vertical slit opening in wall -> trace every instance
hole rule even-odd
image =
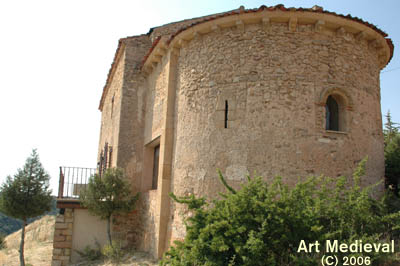
[[[153,166],[152,183],[152,190],[157,189],[158,184],[158,180],[159,164],[159,159],[160,145],[156,145],[158,146],[154,147],[153,160]]]
[[[225,100],[225,111],[224,124],[224,128],[228,128],[228,102],[229,101]]]
[[[111,119],[113,116],[114,102],[114,97],[115,95],[112,96],[111,105]]]

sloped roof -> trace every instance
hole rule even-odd
[[[350,14],[346,15],[339,14],[325,10],[321,7],[317,6],[310,8],[297,8],[291,7],[287,8],[282,4],[269,7],[263,5],[258,8],[250,9],[246,9],[242,6],[238,9],[212,15],[176,22],[153,28],[146,34],[150,36],[154,29],[158,29],[164,27],[168,27],[180,22],[187,22],[175,32],[169,36],[167,43],[168,44],[180,33],[199,24],[225,17],[245,13],[252,13],[266,11],[281,11],[286,12],[301,11],[327,14],[347,19],[364,25],[379,33],[383,37],[384,37],[390,49],[390,56],[387,63],[389,63],[393,56],[394,46],[392,40],[389,38],[385,38],[389,35],[374,25],[359,18],[351,16]],[[137,36],[128,37],[120,39],[116,53],[103,90],[103,94],[100,103],[99,108],[101,111],[106,89],[111,81],[118,60],[122,49],[124,39],[139,37]],[[154,40],[152,46],[144,57],[142,62],[142,66],[145,63],[151,53],[160,41],[161,36],[157,36]],[[195,21],[192,23],[189,21]]]

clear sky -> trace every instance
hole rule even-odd
[[[356,16],[377,26],[388,34],[394,43],[395,49],[394,56],[390,63],[381,73],[382,114],[390,110],[394,121],[400,122],[399,88],[398,84],[400,73],[400,58],[397,51],[400,47],[400,25],[399,20],[400,0],[385,0],[373,1],[369,0],[293,1],[262,1],[210,0],[192,1],[188,0],[106,1],[99,0],[69,1],[42,0],[28,1],[14,0],[0,2],[0,126],[0,183],[9,175],[13,175],[24,163],[33,148],[37,148],[43,165],[51,175],[51,185],[55,195],[58,187],[58,166],[96,167],[96,163],[100,124],[100,113],[98,106],[104,84],[117,47],[119,38],[147,33],[150,28],[171,22],[235,9],[242,5],[248,8],[255,8],[263,5],[270,6],[282,3],[287,7],[311,7],[316,4],[327,10],[342,14]]]

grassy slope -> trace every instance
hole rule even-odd
[[[21,229],[22,223],[21,221],[7,216],[0,212],[0,233],[5,234],[3,235],[8,235]],[[57,213],[56,204],[56,200],[54,197],[53,200],[52,209],[45,215],[54,215]],[[39,219],[44,216],[40,216],[29,220],[28,223],[31,223]]]

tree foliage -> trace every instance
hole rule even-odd
[[[91,177],[86,188],[81,195],[81,201],[84,207],[88,208],[88,211],[94,215],[106,220],[107,220],[107,232],[110,246],[112,246],[112,241],[110,229],[112,215],[116,214],[125,213],[132,211],[138,198],[139,194],[133,195],[129,184],[124,176],[123,170],[118,168],[108,168],[101,177],[97,174]]]
[[[386,182],[392,189],[397,196],[399,196],[398,190],[398,186],[400,179],[400,134],[398,130],[397,123],[393,122],[391,118],[389,110],[386,116],[386,120],[384,132],[385,146],[385,172]]]
[[[20,250],[20,261],[21,265],[25,265],[23,256],[25,227],[29,218],[40,216],[51,209],[52,201],[51,191],[49,188],[49,176],[41,164],[37,151],[33,150],[31,155],[27,159],[22,169],[18,169],[14,177],[8,176],[4,184],[2,185],[0,199],[0,210],[7,215],[22,220],[22,230]]]
[[[392,121],[390,111],[389,109],[386,115],[385,114],[386,120],[385,127],[383,131],[384,135],[385,145],[389,144],[392,140],[393,138],[399,134],[398,123]]]
[[[0,212],[0,234],[8,235],[21,229],[22,227],[22,221],[8,216]],[[45,213],[42,215],[32,218],[28,219],[27,222],[29,224],[43,217],[43,215],[56,215],[57,213],[56,202],[56,198],[53,196],[52,200],[51,209],[50,211]]]
[[[300,180],[295,187],[290,188],[278,177],[270,184],[257,177],[252,178],[238,190],[234,192],[232,188],[227,187],[227,193],[222,194],[222,198],[209,204],[202,198],[197,198],[193,196],[181,198],[171,194],[172,198],[179,202],[186,204],[193,215],[185,220],[187,233],[184,241],[177,241],[164,256],[161,265],[301,265],[319,265],[320,259],[324,254],[324,249],[321,245],[320,253],[296,252],[301,240],[311,243],[318,241],[323,245],[326,240],[337,240],[341,243],[352,243],[356,240],[361,240],[365,243],[373,243],[386,242],[399,236],[400,213],[393,214],[389,212],[383,200],[378,201],[369,196],[373,187],[360,188],[360,179],[364,172],[365,159],[354,173],[353,178],[345,178],[311,177],[305,180]],[[368,253],[376,266],[388,259],[385,253]],[[340,257],[346,254],[335,254]]]

